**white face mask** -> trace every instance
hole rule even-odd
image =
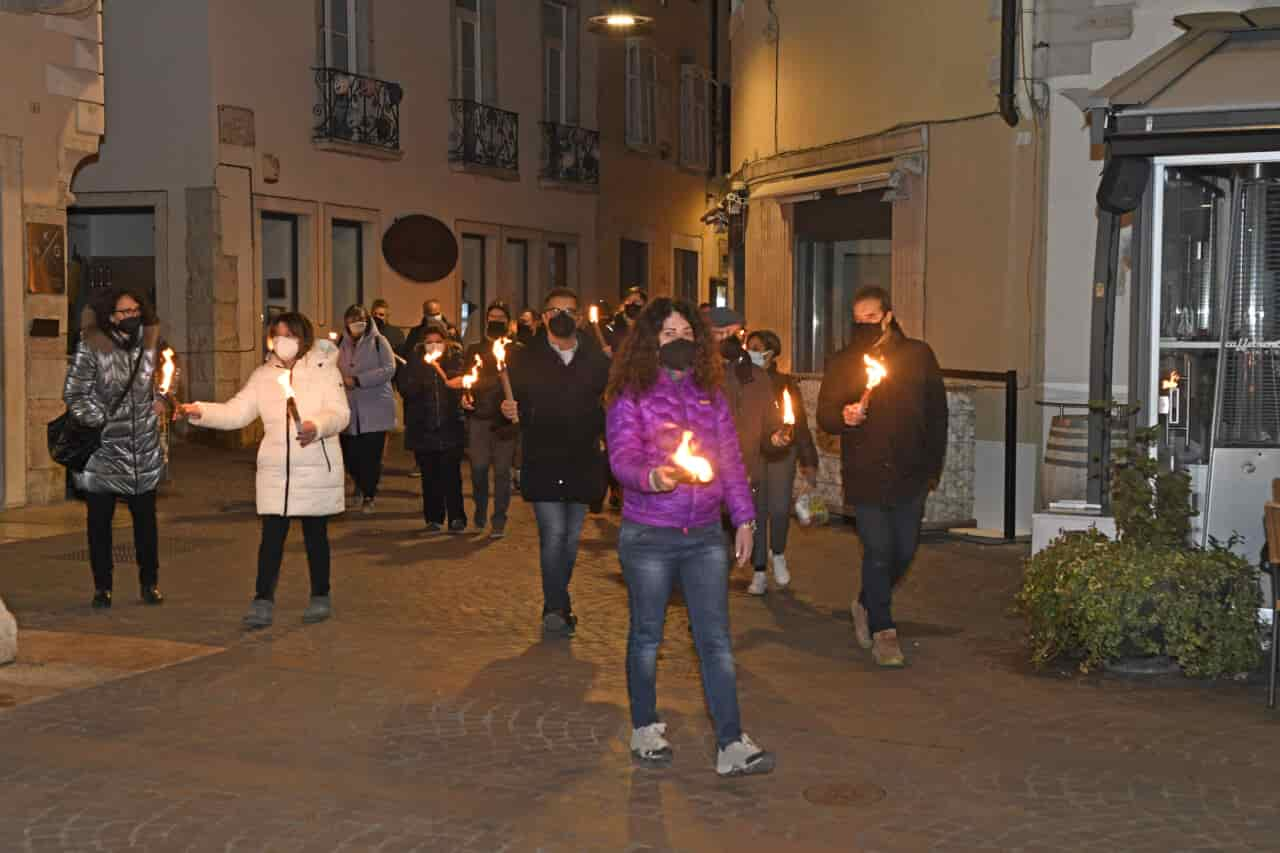
[[[285,362],[289,362],[296,358],[299,348],[299,343],[297,339],[284,337],[276,337],[273,343],[273,350],[277,356]]]
[[[425,349],[428,354],[442,354],[445,349],[445,343],[431,343],[426,345]]]
[[[349,324],[348,329],[353,336],[358,337],[364,333],[368,324],[364,321],[357,321]]]
[[[769,361],[773,354],[772,351],[749,351],[748,354],[754,365],[762,368],[766,368]]]

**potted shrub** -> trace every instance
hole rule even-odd
[[[1257,665],[1260,653],[1257,619],[1258,591],[1255,567],[1230,551],[1230,543],[1211,542],[1207,550],[1188,545],[1191,512],[1189,478],[1183,473],[1166,471],[1147,453],[1155,437],[1154,429],[1142,431],[1115,473],[1112,503],[1119,537],[1113,541],[1097,531],[1068,532],[1028,560],[1018,606],[1028,621],[1032,663],[1039,668],[1059,657],[1076,660],[1082,673],[1116,659],[1134,654],[1171,657],[1187,676],[1209,677],[1247,672]]]

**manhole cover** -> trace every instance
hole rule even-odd
[[[160,537],[158,544],[162,561],[166,559],[198,552],[220,544],[225,544],[224,540],[206,540],[165,537]],[[116,541],[113,545],[113,562],[120,564],[136,564],[136,554],[132,542],[119,542],[120,539],[132,540],[132,532],[126,528],[114,530],[113,537]],[[87,547],[73,551],[54,555],[52,559],[75,562],[89,562],[89,553]]]
[[[885,790],[870,783],[861,782],[857,783],[838,783],[813,786],[804,790],[803,795],[806,800],[815,805],[838,807],[848,807],[872,805],[884,799],[886,795]]]

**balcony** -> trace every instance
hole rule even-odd
[[[469,100],[452,99],[448,159],[456,170],[485,174],[505,180],[519,180],[519,118],[518,114]]]
[[[600,158],[600,132],[579,127],[550,122],[542,122],[542,158],[540,178],[544,184],[590,192],[598,191]]]
[[[403,97],[403,89],[399,84],[331,68],[318,68],[314,70],[319,97],[313,111],[316,119],[312,138],[318,148],[384,159],[399,159],[402,155],[400,148],[400,122],[399,107]]]

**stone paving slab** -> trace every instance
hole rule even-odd
[[[928,543],[899,595],[898,615],[912,665],[903,672],[879,672],[852,640],[847,604],[855,589],[856,536],[846,527],[796,531],[789,551],[795,590],[755,599],[745,595],[746,575],[734,577],[731,604],[744,724],[779,756],[772,777],[722,781],[711,772],[714,750],[684,609],[673,603],[660,667],[659,700],[678,758],[665,772],[634,768],[626,750],[625,595],[613,547],[618,515],[591,516],[573,589],[582,622],[576,639],[543,641],[538,628],[539,589],[532,515],[517,502],[507,539],[421,537],[415,488],[397,457],[376,514],[334,524],[336,619],[316,627],[300,625],[307,587],[300,540],[290,543],[274,628],[246,635],[237,623],[251,592],[257,528],[247,496],[253,469],[235,454],[223,459],[183,458],[173,488],[162,499],[162,535],[202,543],[163,566],[164,608],[121,603],[108,614],[88,610],[88,569],[58,556],[84,544],[76,535],[0,547],[0,590],[26,627],[127,642],[186,644],[216,652],[0,713],[0,851],[456,850],[460,851],[723,850],[869,851],[1268,850],[1280,847],[1280,776],[1272,762],[1278,729],[1257,686],[1164,678],[1147,681],[1030,672],[1019,622],[1008,612],[1025,548],[946,542]]]

